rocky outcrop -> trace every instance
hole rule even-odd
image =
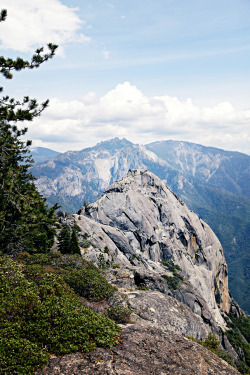
[[[112,259],[122,265],[131,264],[162,276],[174,276],[165,265],[169,263],[180,266],[184,284],[174,293],[176,298],[188,305],[195,313],[199,315],[210,325],[225,328],[225,323],[221,315],[220,310],[228,312],[230,308],[229,304],[228,277],[227,267],[221,244],[209,226],[190,210],[186,206],[161,180],[152,173],[145,170],[132,170],[122,180],[118,181],[105,190],[95,203],[83,207],[79,212],[78,223],[80,227],[94,237],[99,236],[102,240],[108,246],[110,253],[105,255],[107,260]],[[95,249],[91,254],[93,261],[93,253],[99,251]]]
[[[105,375],[166,375],[170,374],[177,375],[192,375],[196,374],[203,375],[236,375],[240,373],[217,356],[200,345],[193,342],[172,332],[163,332],[162,330],[152,327],[128,326],[123,329],[121,341],[117,347],[112,349],[97,349],[89,353],[85,354],[76,353],[57,358],[51,358],[48,366],[36,375],[71,375],[73,374],[82,375],[86,374]]]
[[[159,328],[165,332],[171,331],[179,335],[186,336],[191,336],[200,339],[206,339],[211,329],[203,321],[201,317],[191,311],[189,307],[170,296],[156,291],[146,291],[134,290],[136,291],[116,293],[109,302],[111,306],[117,304],[121,304],[129,309],[133,312],[130,317],[130,321],[139,325],[142,326]]]

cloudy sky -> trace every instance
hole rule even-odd
[[[33,140],[33,145],[51,148],[59,151],[78,150],[94,145],[98,142],[115,137],[124,137],[135,143],[149,143],[153,141],[166,139],[183,140],[250,154],[250,0],[69,0],[1,0],[1,7],[8,10],[8,19],[0,25],[0,43],[1,55],[12,57],[19,56],[28,58],[37,47],[53,42],[60,46],[56,57],[36,70],[15,73],[14,80],[0,82],[4,87],[4,93],[20,99],[25,95],[43,100],[50,98],[50,106],[40,118],[30,123],[28,136]]]

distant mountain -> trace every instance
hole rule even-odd
[[[93,202],[110,184],[120,179],[131,169],[137,169],[144,168],[154,173],[160,178],[194,211],[205,221],[209,224],[222,243],[229,270],[229,286],[234,297],[244,310],[250,312],[249,284],[248,265],[250,221],[249,215],[250,199],[249,183],[250,179],[250,156],[235,152],[230,152],[186,142],[170,141],[155,142],[145,146],[133,144],[125,139],[114,138],[108,141],[100,143],[93,147],[78,151],[71,151],[61,154],[46,162],[36,165],[33,169],[33,174],[38,178],[37,185],[40,192],[47,197],[50,204],[58,203],[69,212],[76,212],[82,205],[84,201]]]
[[[31,153],[35,164],[40,163],[42,163],[56,157],[58,155],[60,155],[60,153],[56,151],[46,148],[41,147],[37,147],[35,148],[31,148]]]
[[[250,198],[250,186],[249,182],[250,176],[250,156],[237,152],[230,152],[219,149],[186,142],[174,141],[162,141],[160,142],[156,142],[146,145],[147,149],[151,150],[159,157],[167,162],[177,170],[187,176],[194,177],[202,183],[223,189],[229,192],[246,196],[246,197]]]

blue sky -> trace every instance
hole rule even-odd
[[[50,107],[41,117],[29,125],[29,136],[33,141],[34,146],[41,146],[63,151],[88,147],[100,141],[114,137],[125,137],[136,143],[145,143],[165,139],[185,140],[226,149],[250,153],[250,23],[250,0],[154,0],[113,0],[109,1],[51,0],[2,0],[1,7],[9,9],[7,21],[1,24],[0,42],[1,55],[29,57],[36,47],[51,42],[59,43],[60,49],[56,57],[38,70],[17,73],[12,81],[4,82],[5,93],[18,97],[29,94],[41,100],[51,98]]]

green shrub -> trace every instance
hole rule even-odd
[[[6,257],[0,257],[0,323],[1,331],[0,354],[0,374],[32,374],[46,363],[50,354],[60,355],[77,351],[87,352],[97,347],[111,347],[115,345],[119,337],[120,329],[113,321],[82,306],[81,302],[73,291],[65,282],[61,276],[54,273],[44,273],[44,266],[38,265],[23,265]]]
[[[107,316],[111,319],[115,321],[117,323],[123,324],[124,323],[129,323],[130,319],[130,316],[132,312],[131,310],[119,304],[118,304],[109,308],[107,312]]]
[[[144,284],[140,284],[137,288],[139,290],[145,291],[149,291],[148,287]]]
[[[175,264],[172,261],[168,260],[163,260],[165,259],[161,260],[161,264],[166,267],[167,267],[169,271],[170,271],[174,274],[176,274],[182,271],[182,270],[179,266]]]
[[[165,259],[161,260],[161,264],[165,267],[171,272],[172,272],[173,276],[163,275],[162,276],[167,282],[170,290],[178,290],[184,281],[184,279],[180,274],[180,273],[182,270],[179,266],[175,264],[170,260],[163,260]]]
[[[84,238],[83,239],[79,241],[79,245],[84,248],[87,248],[91,246],[95,248],[96,248],[96,245],[89,240],[90,239]]]
[[[182,284],[184,280],[184,279],[181,275],[177,274],[173,275],[175,276],[162,275],[163,278],[167,281],[169,289],[172,290],[178,290]]]
[[[120,264],[116,263],[112,263],[111,267],[112,265],[112,268],[117,269],[121,268]]]
[[[104,253],[105,253],[109,254],[110,252],[109,248],[106,246],[104,248]]]
[[[34,374],[34,370],[37,370],[45,366],[49,359],[50,355],[46,350],[41,350],[41,347],[37,344],[25,339],[21,338],[0,338],[0,373],[4,374],[17,375],[30,375]]]
[[[91,301],[99,301],[107,299],[113,295],[116,289],[116,288],[110,285],[102,275],[99,270],[95,269],[84,269],[80,270],[73,270],[66,273],[63,277],[66,283],[79,295]]]
[[[23,258],[22,254],[15,259],[19,261],[28,265],[32,265],[51,266],[55,268],[69,269],[78,269],[89,268],[98,269],[91,262],[87,261],[77,254],[64,254],[64,255],[59,252],[53,252],[46,254],[38,254],[27,256],[27,252]]]

